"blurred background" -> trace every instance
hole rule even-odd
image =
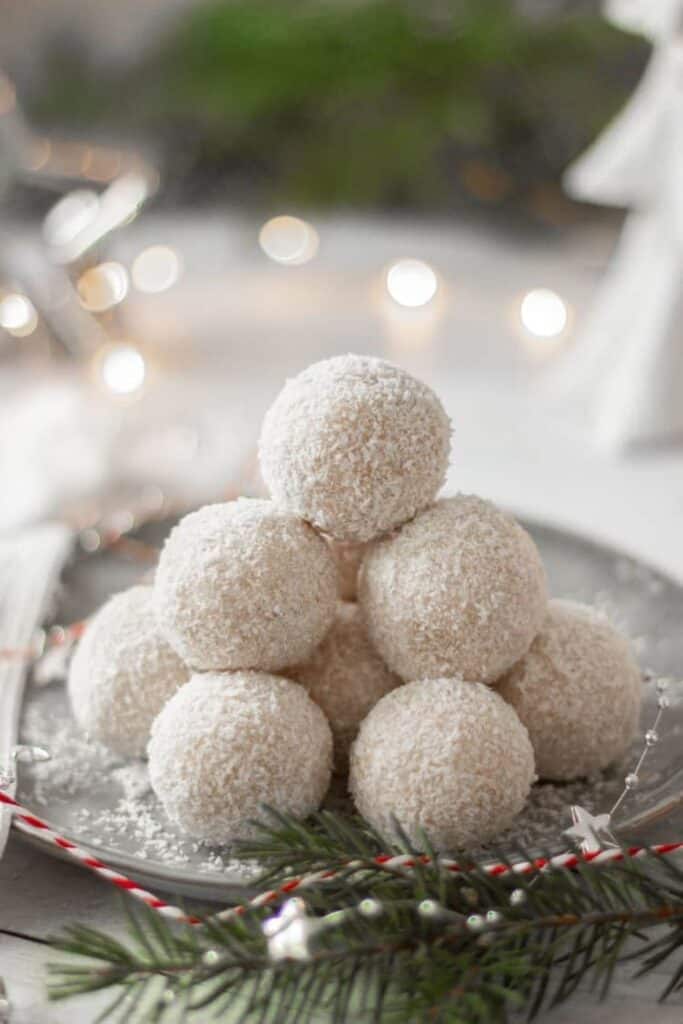
[[[675,0],[500,0],[117,0],[0,0],[0,529],[11,529],[49,517],[66,518],[96,546],[108,530],[126,531],[146,517],[259,488],[254,454],[260,419],[285,378],[312,361],[346,350],[392,358],[439,390],[455,426],[454,459],[448,489],[474,490],[533,518],[553,521],[629,549],[682,577],[683,451],[683,337],[680,303],[683,259],[683,1]]]

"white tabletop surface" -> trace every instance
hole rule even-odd
[[[266,263],[253,243],[253,227],[227,215],[203,220],[145,218],[126,235],[119,254],[123,259],[152,240],[178,245],[188,268],[184,285],[165,299],[139,301],[130,315],[152,332],[173,325],[170,349],[191,331],[194,345],[210,365],[214,386],[218,374],[223,402],[245,418],[252,432],[283,376],[319,355],[352,349],[388,355],[413,368],[437,387],[455,425],[454,458],[448,489],[478,492],[526,515],[565,526],[629,551],[683,580],[683,449],[672,445],[627,457],[596,449],[585,424],[558,405],[543,388],[535,360],[512,330],[502,326],[506,308],[524,288],[547,284],[562,292],[575,309],[577,326],[604,263],[611,239],[582,235],[520,247],[509,239],[458,229],[346,221],[319,225],[322,241],[320,261],[297,275]],[[122,926],[118,896],[104,883],[77,869],[29,849],[14,835],[0,864],[0,969],[14,1007],[14,1024],[91,1022],[101,1001],[91,998],[47,1006],[44,963],[55,956],[36,942],[74,919],[109,928]],[[567,1005],[539,1018],[545,1024],[641,1024],[681,1024],[683,999],[660,1006],[655,1001],[666,974],[633,981],[622,970],[609,1001],[597,1005],[591,995],[580,993]],[[396,320],[377,292],[383,267],[392,257],[415,254],[430,260],[442,275],[444,307],[434,323]]]

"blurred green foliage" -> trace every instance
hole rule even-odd
[[[42,120],[121,128],[165,143],[166,178],[179,183],[191,199],[227,187],[233,197],[314,205],[445,207],[467,193],[486,200],[517,200],[540,182],[556,181],[567,162],[602,128],[636,83],[646,54],[645,45],[610,28],[596,13],[580,12],[530,18],[507,0],[380,0],[283,3],[276,0],[225,0],[196,7],[141,66],[115,82],[71,58],[52,68],[49,85],[35,106]]]

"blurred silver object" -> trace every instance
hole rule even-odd
[[[37,135],[30,127],[21,109],[13,83],[0,70],[0,277],[30,299],[57,345],[73,358],[82,358],[108,340],[98,320],[79,302],[74,284],[65,268],[80,261],[106,243],[110,234],[131,221],[158,189],[160,175],[141,153],[129,149]],[[45,218],[43,238],[20,246],[3,229],[2,208],[13,185],[17,181],[57,194],[59,198]]]
[[[7,992],[5,984],[1,976],[0,979],[0,1024],[9,1024],[11,1012],[11,1005],[7,996]]]
[[[50,756],[45,749],[34,744],[17,744],[18,723],[26,674],[36,648],[35,639],[53,598],[62,569],[71,551],[73,535],[65,526],[49,525],[3,535],[0,541],[0,763],[3,767],[2,787],[14,793],[16,763],[33,764]],[[0,812],[0,858],[3,852],[10,824],[10,814]]]

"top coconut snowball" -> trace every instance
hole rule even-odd
[[[315,363],[287,382],[266,415],[258,445],[262,475],[277,506],[308,521],[337,540],[364,542],[403,524],[431,503],[445,479],[450,453],[450,421],[434,391],[399,368],[378,358],[346,355]]]

